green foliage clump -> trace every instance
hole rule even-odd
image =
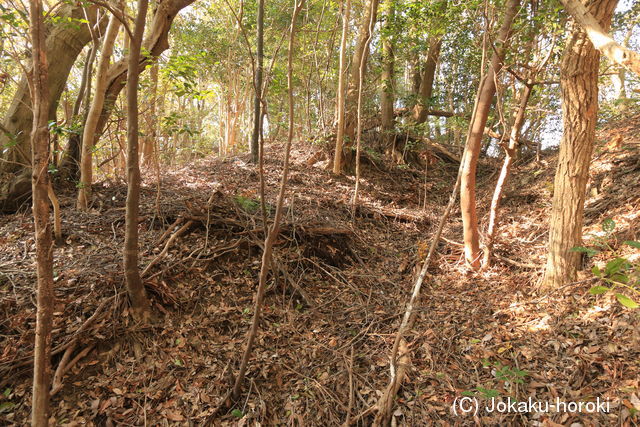
[[[632,262],[620,255],[620,251],[614,249],[612,244],[615,239],[613,235],[615,228],[615,222],[611,219],[605,219],[601,225],[604,236],[594,236],[594,247],[576,247],[572,249],[573,251],[583,253],[590,257],[600,254],[602,252],[613,253],[613,258],[609,259],[603,269],[595,265],[591,271],[596,278],[600,279],[601,283],[590,288],[589,293],[592,295],[601,295],[607,293],[613,292],[619,303],[628,308],[633,309],[640,307],[636,301],[640,294],[640,262]],[[623,244],[640,250],[640,242],[634,241],[626,241]]]

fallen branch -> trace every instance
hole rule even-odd
[[[66,367],[71,356],[76,347],[77,343],[77,338],[74,338],[71,344],[65,351],[57,367],[52,381],[52,385],[50,393],[51,397],[55,395],[62,387],[62,379],[66,371]]]
[[[272,256],[272,269],[275,269],[281,273],[284,277],[286,282],[292,287],[294,291],[298,293],[309,307],[314,308],[316,307],[316,304],[312,297],[301,287],[292,279],[288,272],[283,266],[278,257],[274,253]]]
[[[141,272],[141,277],[144,277],[153,266],[166,256],[171,245],[179,236],[183,234],[193,225],[193,221],[190,220],[177,230],[167,241],[163,249],[160,254],[149,263],[145,269]]]
[[[55,382],[51,390],[50,395],[51,397],[58,393],[63,387],[62,378],[76,363],[87,355],[94,347],[96,343],[93,343],[86,347],[79,353],[67,364],[59,365],[56,371],[56,375],[58,375],[58,370],[60,370],[60,375],[57,383]],[[67,352],[65,352],[66,357]]]
[[[71,346],[75,346],[77,342],[77,337],[89,327],[103,312],[103,308],[110,302],[116,298],[123,295],[125,293],[119,293],[102,301],[91,316],[71,335],[71,339],[68,341],[59,345],[52,349],[51,356],[54,356],[68,350]],[[19,359],[8,362],[5,364],[0,364],[0,378],[12,370],[22,367],[30,365],[33,363],[33,352]],[[0,381],[0,386],[4,385],[6,381]]]
[[[168,228],[154,243],[154,246],[156,246],[163,242],[170,234],[184,219],[183,217],[178,217]]]

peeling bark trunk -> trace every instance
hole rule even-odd
[[[594,144],[598,104],[598,72],[600,55],[583,30],[579,28],[575,28],[566,46],[561,66],[561,88],[564,131],[561,142],[554,184],[554,190],[549,232],[549,242],[546,269],[542,286],[546,289],[554,288],[575,280],[580,262],[580,254],[571,250],[581,244],[585,195],[590,163]],[[618,0],[598,0],[590,3],[590,12],[596,16],[600,25],[606,30],[609,28],[612,14],[617,4]]]
[[[502,68],[502,63],[512,23],[519,8],[520,0],[508,0],[504,18],[498,36],[487,74],[481,80],[472,119],[470,123],[465,149],[463,169],[461,184],[461,209],[463,225],[465,259],[472,268],[476,269],[480,267],[480,247],[475,193],[477,164],[481,148],[482,137],[496,89],[496,77]]]

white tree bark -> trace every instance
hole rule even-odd
[[[602,27],[595,18],[579,0],[559,0],[566,10],[580,26],[584,29],[595,48],[608,58],[612,62],[628,69],[640,77],[640,54],[622,46],[613,39]]]

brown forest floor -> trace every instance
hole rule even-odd
[[[66,349],[72,359],[79,355],[65,376],[62,390],[53,397],[53,416],[59,425],[202,425],[231,386],[249,325],[263,236],[257,198],[258,174],[239,157],[224,160],[208,159],[163,174],[159,197],[152,175],[143,191],[141,231],[141,264],[143,268],[160,253],[168,239],[163,234],[178,218],[193,224],[172,242],[167,256],[150,268],[145,278],[160,320],[147,328],[133,325],[127,310],[120,259],[126,186],[108,181],[96,187],[96,208],[87,214],[74,211],[72,194],[61,194],[65,242],[55,249],[56,295],[54,370]],[[424,171],[366,165],[361,207],[353,222],[349,206],[354,179],[332,177],[328,171],[304,163],[312,148],[302,147],[295,150],[283,232],[276,249],[277,279],[270,282],[261,329],[248,374],[244,397],[237,406],[215,418],[215,425],[338,425],[347,418],[350,385],[354,391],[352,418],[374,403],[388,382],[388,355],[409,291],[455,177],[456,165],[434,164],[428,170],[426,210],[422,209],[425,184]],[[487,273],[468,273],[461,260],[459,212],[453,211],[418,307],[418,317],[410,337],[412,366],[398,396],[393,422],[406,425],[492,424],[543,425],[638,425],[640,417],[640,312],[625,309],[608,296],[591,296],[586,292],[594,283],[586,269],[579,281],[544,297],[536,292],[541,269],[527,269],[497,260]],[[30,406],[30,362],[35,318],[32,220],[28,212],[0,217],[0,424],[27,425]],[[617,240],[640,240],[640,146],[637,139],[621,139],[615,135],[639,135],[639,118],[600,133],[586,211],[586,233],[598,231],[603,218],[615,219]],[[497,254],[520,263],[543,265],[555,156],[548,152],[541,164],[520,164],[505,197]],[[485,388],[522,400],[550,401],[558,397],[567,401],[610,399],[610,413],[486,414],[464,418],[453,415],[450,405],[461,393]],[[281,153],[269,149],[266,162],[268,202],[273,206],[282,166]],[[479,197],[483,224],[495,178],[495,165],[489,162],[481,168]]]

